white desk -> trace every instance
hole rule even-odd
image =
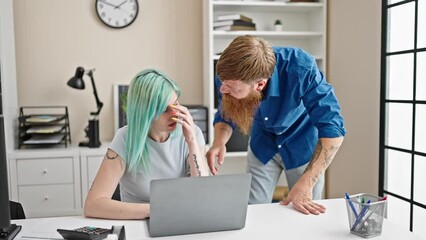
[[[250,205],[248,209],[246,224],[245,228],[241,230],[228,231],[157,238],[158,239],[231,239],[239,240],[244,239],[337,239],[362,239],[362,238],[350,233],[345,203],[344,199],[319,200],[319,202],[327,207],[327,212],[318,216],[312,215],[304,215],[296,211],[290,206],[281,206],[277,204]],[[111,220],[92,219],[81,217],[61,217],[57,218],[43,218],[12,221],[15,223],[22,226],[22,230],[16,239],[23,239],[27,240],[30,238],[22,238],[23,236],[44,237],[52,237],[61,239],[60,235],[56,232],[56,228],[71,229],[83,226],[93,226],[107,228],[111,228],[112,225],[125,225],[127,240],[149,239],[146,222],[142,220],[127,221]],[[372,239],[391,239],[418,240],[423,239],[416,235],[386,220],[385,219],[383,228],[382,235]]]

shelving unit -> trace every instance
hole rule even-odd
[[[215,0],[207,0],[203,2],[203,34],[204,68],[203,72],[204,76],[204,106],[208,106],[209,114],[208,119],[213,119],[217,109],[217,101],[215,98],[216,92],[214,84],[215,64],[223,51],[235,37],[243,35],[254,35],[265,39],[270,42],[273,46],[289,46],[302,48],[308,52],[315,58],[320,69],[325,73],[326,67],[326,41],[327,31],[326,27],[327,9],[327,0],[319,0],[316,2],[281,2],[269,0],[248,1],[238,0],[221,1]],[[257,31],[213,31],[213,23],[218,15],[241,14],[253,19],[256,26]],[[230,168],[230,171],[222,171],[222,173],[238,172],[245,171],[247,153],[241,150],[231,151],[228,146],[228,151],[225,157],[232,161],[227,161],[226,166]],[[274,24],[276,20],[282,21],[282,31],[275,31]],[[278,182],[278,186],[288,186],[283,174]],[[209,128],[209,142],[213,142],[213,127]],[[243,145],[246,140],[244,137],[238,137],[237,144]],[[232,138],[236,138],[240,133],[234,131]]]
[[[209,119],[213,119],[214,115],[217,110],[215,102],[215,87],[214,85],[215,63],[219,58],[221,53],[235,37],[243,35],[253,35],[261,37],[267,40],[274,46],[290,46],[302,48],[314,56],[320,69],[324,72],[326,68],[326,18],[327,0],[320,0],[316,2],[283,2],[267,0],[249,1],[240,1],[236,0],[228,1],[208,0],[203,2],[203,9],[204,13],[203,24],[204,38],[203,43],[204,53],[204,105],[208,107],[209,111]],[[217,16],[228,14],[242,14],[252,19],[256,26],[257,31],[217,31],[213,30],[213,23]],[[282,31],[274,31],[274,23],[278,18],[282,23]],[[245,153],[239,151],[226,156],[245,156]],[[209,141],[211,143],[213,139],[213,128],[210,128]]]
[[[32,106],[28,107],[20,107],[19,124],[19,148],[26,146],[35,146],[39,147],[41,146],[63,144],[66,148],[68,143],[71,143],[70,128],[69,124],[68,109],[66,106]]]

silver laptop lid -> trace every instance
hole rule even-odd
[[[151,237],[166,236],[195,233],[230,230],[243,228],[245,224],[249,194],[251,179],[251,174],[233,174],[231,175],[223,175],[203,177],[193,177],[153,180],[150,182],[150,208],[149,231]]]

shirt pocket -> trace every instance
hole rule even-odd
[[[274,111],[269,111],[262,115],[262,119],[267,129],[274,132],[275,134],[280,135],[284,134],[285,132],[295,128],[294,130],[296,130],[299,122],[303,121],[307,114],[306,110],[302,104],[295,107],[286,109],[284,108],[279,108]]]

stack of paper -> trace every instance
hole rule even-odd
[[[61,116],[49,115],[34,115],[36,116],[32,116],[26,119],[27,122],[32,123],[41,123],[52,122],[60,119]]]
[[[37,135],[32,137],[24,142],[24,144],[56,144],[61,142],[64,137],[64,134],[62,133],[56,133],[58,134],[42,135]]]
[[[63,128],[63,126],[57,125],[53,125],[51,126],[34,126],[27,130],[27,133],[55,133],[61,131]]]

